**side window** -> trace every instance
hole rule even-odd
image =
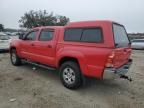
[[[81,35],[82,33],[82,29],[66,29],[65,32],[64,40],[67,41],[80,41]]]
[[[97,43],[102,42],[103,38],[102,37],[102,32],[100,28],[90,28],[88,29],[84,29],[83,32],[81,39],[81,41],[86,42],[96,42]]]
[[[30,32],[26,35],[25,40],[35,40],[36,39],[37,31],[33,31],[31,32]]]
[[[44,30],[42,30],[39,38],[40,41],[47,41],[52,40],[54,32],[55,31],[53,31],[46,29]]]

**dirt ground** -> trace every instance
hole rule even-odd
[[[59,79],[57,72],[53,71],[45,70],[47,69],[38,68],[35,70],[31,69],[34,67],[31,65],[25,64],[21,66],[17,67],[12,66],[9,59],[9,54],[5,53],[1,53],[0,56],[0,108],[144,108],[144,51],[133,51],[132,57],[133,59],[133,64],[128,74],[133,78],[133,82],[130,82],[126,80],[120,79],[113,80],[109,81],[102,81],[94,79],[87,79],[87,84],[83,87],[77,90],[69,90],[62,86],[62,85]]]

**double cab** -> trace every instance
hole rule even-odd
[[[122,76],[126,74],[132,62],[130,58],[131,52],[131,45],[124,26],[115,22],[111,21],[99,20],[101,21],[90,21],[72,22],[64,26],[48,26],[38,27],[34,28],[27,33],[23,36],[20,36],[20,39],[13,40],[10,44],[10,56],[12,64],[16,66],[21,65],[22,61],[23,60],[48,67],[51,69],[57,69],[60,74],[60,78],[64,86],[70,89],[75,89],[81,86],[84,80],[84,76],[93,77],[99,79],[111,79],[117,76]]]

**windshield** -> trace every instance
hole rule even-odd
[[[128,38],[127,34],[124,27],[118,24],[113,24],[113,28],[115,43],[116,47],[124,47],[128,46],[128,45],[130,42]]]

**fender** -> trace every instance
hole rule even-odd
[[[59,67],[59,63],[61,59],[65,57],[69,57],[76,58],[78,60],[80,67],[81,70],[84,75],[86,75],[88,72],[86,61],[84,54],[80,53],[82,52],[72,50],[65,48],[60,48],[62,49],[58,51],[56,55],[56,67]]]
[[[12,48],[16,48],[17,54],[20,58],[21,57],[20,50],[20,41],[22,40],[16,39],[15,39],[11,41],[10,46],[10,51]]]

